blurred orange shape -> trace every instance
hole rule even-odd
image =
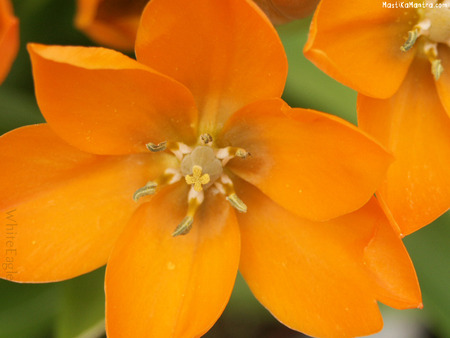
[[[134,47],[140,18],[143,10],[149,0],[77,0],[77,10],[75,20],[76,27],[87,34],[93,40],[100,44],[122,50],[132,51]]]
[[[8,74],[19,49],[19,21],[14,15],[12,5],[10,0],[0,0],[0,84],[4,81]]]
[[[275,24],[281,24],[300,19],[312,14],[320,0],[254,0],[267,15],[271,21]]]

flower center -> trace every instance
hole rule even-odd
[[[404,52],[406,52],[414,46],[418,38],[422,36],[423,43],[421,45],[423,52],[431,63],[431,71],[437,81],[444,70],[438,55],[437,45],[440,43],[450,46],[450,0],[438,1],[436,0],[424,2],[425,8],[418,8],[419,20],[415,26],[408,33],[408,38],[400,49]]]
[[[216,157],[212,147],[206,146],[197,146],[192,152],[184,157],[181,163],[181,172],[188,184],[193,184],[194,189],[197,191],[205,190],[213,184],[221,175],[223,171],[222,162]]]
[[[167,168],[164,173],[154,181],[150,181],[143,187],[138,189],[132,197],[135,201],[145,196],[154,194],[158,186],[170,184],[180,181],[183,176],[187,184],[191,186],[188,196],[188,210],[186,216],[177,227],[172,234],[173,236],[184,235],[188,233],[192,225],[195,213],[204,200],[204,191],[213,186],[218,192],[224,194],[232,206],[241,212],[246,212],[248,207],[239,199],[234,190],[233,182],[223,170],[229,160],[235,157],[246,158],[249,154],[244,149],[233,147],[217,148],[213,147],[213,142],[212,137],[208,134],[204,134],[200,136],[198,145],[192,148],[182,143],[176,142],[164,142],[157,144],[149,143],[145,146],[152,152],[156,152],[168,150],[172,152],[180,162],[179,168]]]

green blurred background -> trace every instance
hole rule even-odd
[[[104,302],[103,285],[104,267],[89,274],[65,282],[39,285],[23,285],[0,280],[0,338],[37,338],[41,337],[74,338],[104,337]],[[26,42],[68,45],[95,45],[74,27],[75,0],[17,0],[12,2],[20,21],[21,46],[19,54],[7,79],[0,87],[0,134],[20,126],[44,121],[35,102],[29,58],[26,49]],[[382,307],[386,328],[375,337],[417,338],[422,337],[450,337],[450,212],[430,225],[404,239],[416,268],[423,294],[424,310],[399,311]],[[284,98],[291,106],[313,108],[343,117],[356,124],[356,93],[330,79],[303,57],[302,48],[305,43],[310,19],[304,19],[278,28],[289,59],[289,72]],[[267,337],[303,337],[298,333],[290,330],[277,322],[254,298],[242,278],[239,275],[229,304],[223,315],[206,337]]]

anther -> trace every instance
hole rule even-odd
[[[202,167],[195,164],[192,168],[193,175],[186,175],[185,178],[187,184],[192,184],[194,189],[198,192],[202,191],[202,185],[206,184],[210,181],[210,177],[207,173],[202,175]]]
[[[144,186],[138,189],[133,195],[133,200],[137,202],[140,198],[146,196],[151,195],[155,193],[157,187],[157,183],[153,181],[150,181]]]
[[[138,189],[133,195],[134,201],[138,201],[142,197],[154,194],[158,186],[162,186],[167,184],[169,185],[178,182],[182,176],[180,171],[176,169],[172,168],[167,168],[162,175],[161,175],[153,181],[149,181],[146,185]]]
[[[200,135],[200,140],[203,145],[208,145],[212,143],[213,139],[211,135],[207,133]]]
[[[164,141],[158,144],[150,143],[146,144],[147,149],[153,152],[158,152],[163,151],[165,150],[167,145],[167,141]]]
[[[436,81],[439,80],[440,77],[444,70],[444,68],[441,63],[441,60],[439,59],[434,59],[436,60],[431,61],[431,70],[434,77]]]
[[[216,185],[219,191],[227,195],[226,200],[229,201],[232,206],[240,212],[245,213],[247,212],[247,207],[243,201],[238,197],[234,190],[234,186],[231,179],[227,176],[228,175],[223,174],[220,179],[220,182],[216,182]]]
[[[176,228],[172,234],[173,238],[180,235],[186,235],[190,230],[192,226],[194,218],[193,218],[198,208],[204,200],[204,195],[203,191],[198,192],[191,188],[188,195],[188,210],[186,215],[181,222]]]
[[[237,193],[233,193],[226,197],[226,198],[234,208],[238,210],[239,212],[246,213],[247,211],[247,207],[244,203],[236,194]]]
[[[431,43],[429,42],[425,44],[424,49],[426,55],[431,64],[431,71],[436,81],[439,79],[444,70],[444,68],[441,63],[441,61],[438,57],[437,43]]]
[[[251,155],[250,153],[245,150],[241,148],[238,148],[235,153],[235,157],[236,156],[240,158],[244,158],[244,159]]]
[[[222,160],[222,166],[225,166],[228,162],[230,160],[235,157],[243,158],[244,159],[251,155],[250,154],[250,153],[245,150],[246,149],[235,147],[227,147],[223,148],[217,149],[216,156],[218,159]]]
[[[400,49],[402,52],[406,52],[407,51],[413,47],[416,41],[419,36],[419,29],[418,27],[414,27],[414,29],[408,32],[408,37],[406,41],[400,48]]]
[[[183,235],[187,234],[190,230],[192,226],[193,221],[193,217],[187,215],[177,227],[172,234],[173,237],[180,236],[178,235]]]

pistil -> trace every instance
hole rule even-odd
[[[194,164],[193,169],[193,174],[191,175],[186,175],[185,178],[187,184],[192,184],[194,189],[198,192],[202,191],[202,185],[204,185],[210,182],[210,178],[209,174],[202,174],[202,167]]]

